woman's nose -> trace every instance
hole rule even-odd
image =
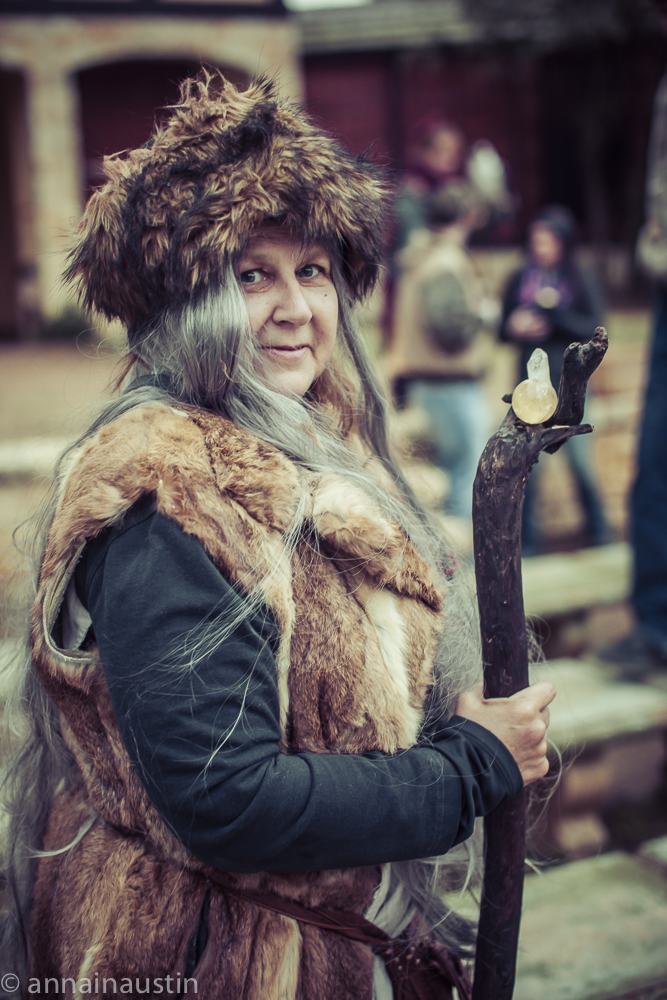
[[[287,323],[295,327],[300,327],[309,323],[312,318],[312,312],[301,286],[296,278],[282,282],[277,290],[277,299],[272,316],[275,323]]]

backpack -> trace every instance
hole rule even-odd
[[[457,354],[469,347],[482,324],[480,317],[470,311],[462,283],[456,275],[450,272],[443,272],[427,279],[421,286],[421,302],[425,326],[434,341],[440,349],[450,354]]]

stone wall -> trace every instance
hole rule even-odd
[[[298,58],[298,38],[295,28],[286,20],[271,18],[219,18],[84,16],[21,16],[0,18],[0,69],[22,75],[22,107],[11,109],[12,120],[11,183],[14,215],[9,231],[15,242],[18,336],[29,337],[34,327],[35,313],[42,321],[58,318],[72,305],[60,282],[68,238],[83,209],[83,154],[77,73],[92,66],[127,59],[186,58],[201,63],[233,68],[249,77],[262,72],[279,78],[285,94],[299,99],[302,90]]]

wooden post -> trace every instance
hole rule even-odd
[[[473,517],[475,564],[484,668],[485,697],[507,697],[528,685],[528,653],[521,578],[521,524],[526,483],[541,451],[554,452],[573,435],[592,432],[590,425],[581,425],[587,382],[605,354],[608,342],[605,330],[599,326],[588,344],[570,344],[565,353],[556,414],[543,424],[529,425],[518,419],[512,409],[485,448],[479,464],[473,492]],[[514,988],[517,948],[520,924],[525,854],[525,797],[523,792],[485,817],[485,869],[472,996],[473,1000],[511,1000]]]

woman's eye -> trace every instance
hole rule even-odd
[[[240,272],[239,277],[242,284],[249,285],[257,284],[261,279],[261,272],[256,269]]]
[[[298,277],[309,278],[313,278],[323,273],[323,269],[320,265],[312,264],[307,264],[298,271]]]

